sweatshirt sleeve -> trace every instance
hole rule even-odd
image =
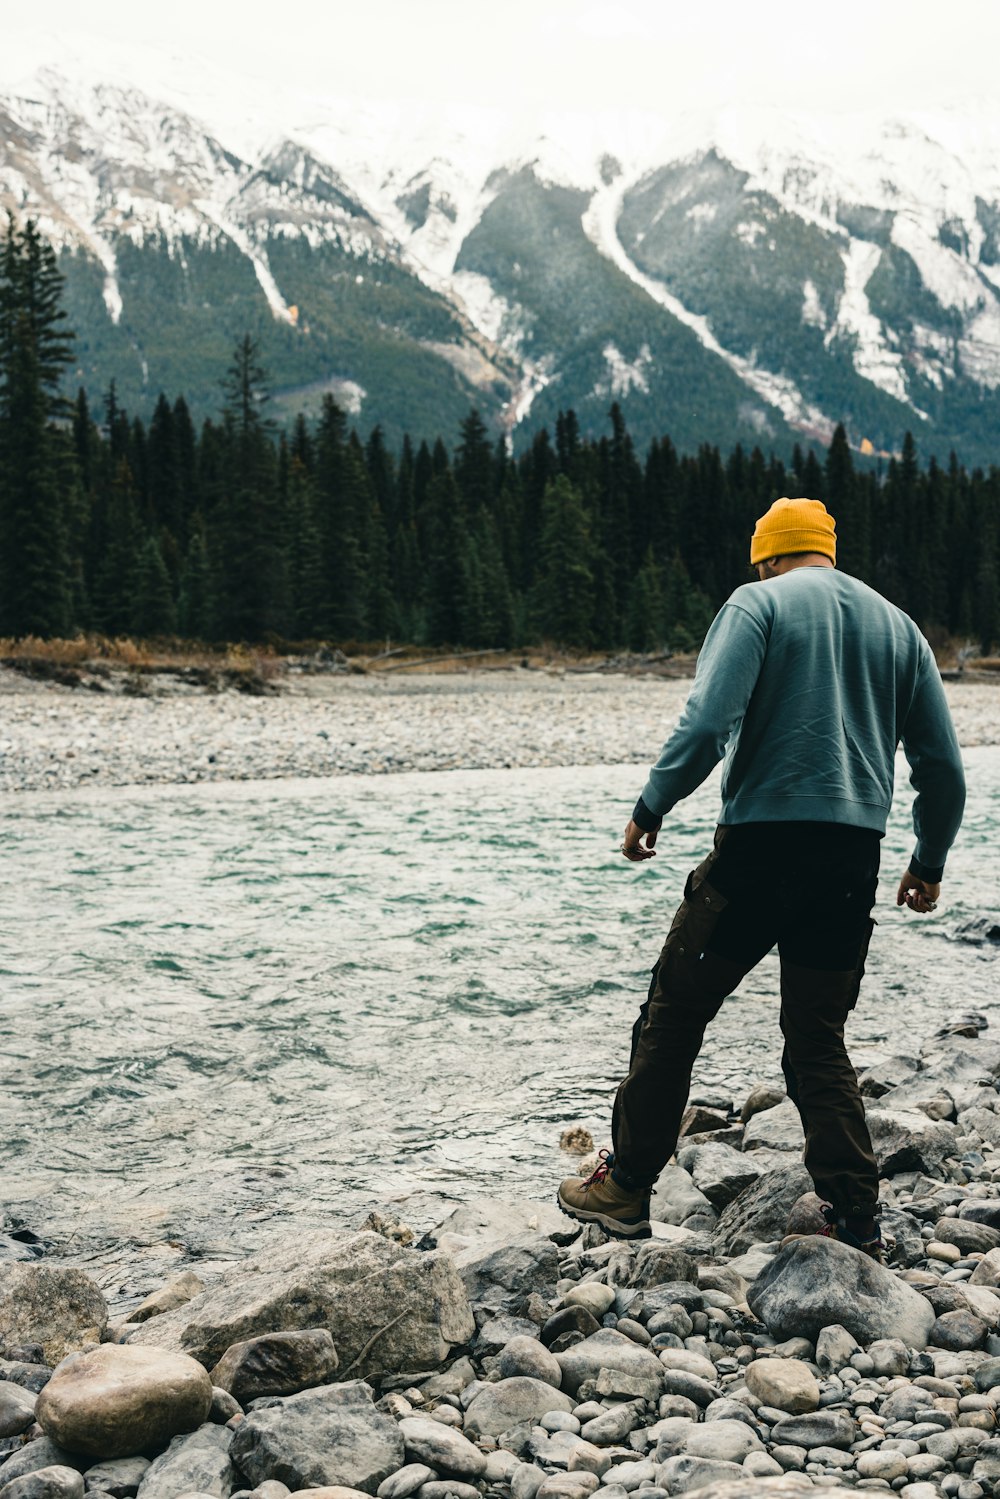
[[[696,676],[683,713],[651,771],[636,808],[638,824],[648,828],[651,820],[657,822],[679,801],[695,790],[724,756],[729,739],[742,720],[756,684],[767,647],[766,626],[743,607],[730,601],[720,610],[707,635],[698,660]]]
[[[917,794],[912,808],[916,847],[909,866],[912,874],[930,883],[940,882],[947,855],[962,821],[966,792],[964,771],[959,745],[938,670],[929,648],[924,646],[914,697],[901,732],[902,747],[911,769],[910,782]]]

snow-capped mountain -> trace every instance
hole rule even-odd
[[[646,115],[555,117],[518,125],[494,110],[367,108],[275,92],[252,110],[208,72],[167,59],[163,71],[69,59],[0,73],[0,205],[35,217],[60,250],[83,381],[95,400],[111,379],[133,409],[182,390],[204,414],[215,408],[230,345],[247,329],[257,335],[282,408],[290,413],[332,390],[367,428],[380,421],[389,434],[450,435],[471,403],[508,431],[525,434],[572,406],[586,428],[603,429],[611,400],[619,400],[637,439],[668,432],[679,443],[824,439],[842,419],[856,448],[892,451],[910,427],[923,451],[992,462],[1000,408],[1000,115],[802,118],[773,110],[734,110],[670,120]]]

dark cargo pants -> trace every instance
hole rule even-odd
[[[878,1173],[856,1077],[843,1042],[846,1019],[857,999],[871,932],[880,850],[878,833],[843,825],[799,822],[749,824],[718,828],[713,853],[688,876],[684,899],[673,920],[633,1033],[630,1072],[618,1090],[612,1118],[616,1173],[634,1185],[652,1184],[674,1152],[693,1069],[707,1026],[745,975],[777,944],[781,971],[782,1068],[788,1094],[798,1108],[805,1136],[805,1162],[818,1194],[840,1214],[870,1215],[878,1208]]]

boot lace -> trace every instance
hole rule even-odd
[[[607,1178],[612,1168],[614,1160],[613,1153],[607,1149],[602,1149],[599,1153],[599,1163],[593,1173],[583,1183],[584,1189],[603,1183]]]

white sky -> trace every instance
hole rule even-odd
[[[173,0],[167,5],[139,5],[132,0],[46,0],[37,26],[6,22],[0,50],[44,49],[48,38],[84,38],[87,51],[136,44],[194,53],[240,76],[250,90],[276,88],[360,99],[497,105],[530,115],[541,106],[572,110],[637,108],[670,115],[681,109],[743,102],[781,104],[795,109],[892,111],[977,103],[998,109],[997,60],[1000,55],[1000,0],[700,0],[374,0]]]

